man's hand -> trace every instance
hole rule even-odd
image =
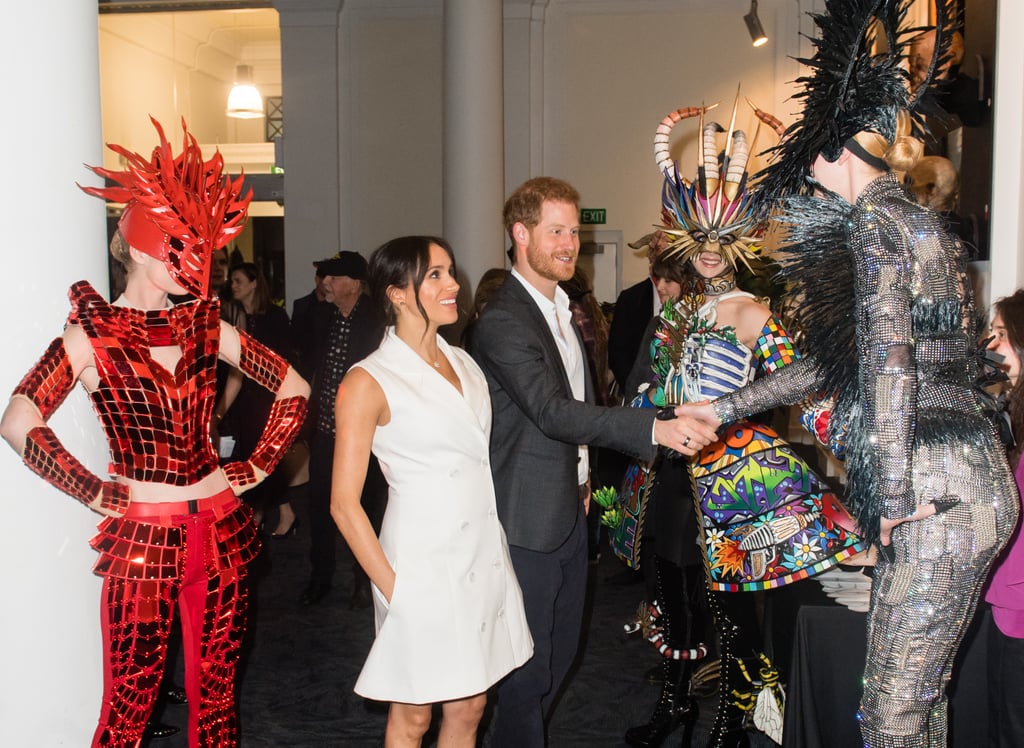
[[[715,428],[683,411],[682,407],[675,409],[676,418],[668,420],[656,419],[654,429],[654,438],[657,443],[684,455],[691,456],[695,454],[702,448],[717,439]]]

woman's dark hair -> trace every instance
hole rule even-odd
[[[659,255],[654,261],[651,267],[651,274],[658,278],[663,278],[681,285],[681,296],[703,293],[704,289],[703,278],[696,272],[691,262],[680,260],[678,255],[668,258]]]
[[[231,268],[229,276],[237,272],[243,273],[248,280],[256,282],[253,299],[253,314],[263,314],[268,310],[271,304],[271,298],[269,284],[257,265],[251,262],[243,262]]]
[[[493,295],[504,283],[509,275],[509,271],[503,268],[490,268],[484,273],[479,282],[474,296],[473,305],[472,320],[478,319],[481,313]]]
[[[446,240],[438,237],[417,235],[400,237],[386,242],[374,251],[370,258],[368,266],[368,284],[371,296],[375,302],[385,312],[389,324],[395,324],[395,311],[388,298],[386,290],[390,287],[402,288],[412,283],[417,308],[425,320],[427,315],[419,299],[419,290],[426,275],[430,260],[430,245],[435,244],[442,248],[447,254],[452,263],[452,271],[455,272],[455,260],[452,248]]]
[[[1016,292],[995,302],[993,306],[994,313],[998,313],[1005,327],[1008,342],[1021,364],[1024,364],[1024,289],[1018,289]],[[1016,466],[1024,449],[1024,376],[1018,375],[1017,381],[1009,392],[1007,398],[1007,406],[1016,443],[1008,452],[1011,465]]]

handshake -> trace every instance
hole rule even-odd
[[[721,424],[709,400],[696,403],[688,403],[678,406],[661,408],[658,412],[654,427],[654,439],[657,444],[683,455],[691,456],[707,445],[717,440],[717,429]]]

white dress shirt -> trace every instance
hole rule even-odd
[[[569,298],[562,288],[556,286],[554,301],[548,299],[513,268],[510,275],[523,285],[542,313],[562,358],[563,366],[570,384],[572,394],[575,400],[585,401],[585,355],[572,323],[572,315],[569,305]],[[589,478],[589,463],[588,446],[579,444],[578,476],[579,484],[583,485]]]

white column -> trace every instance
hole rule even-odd
[[[460,280],[474,286],[487,268],[504,266],[504,253],[508,243],[502,224],[501,215],[504,198],[503,163],[502,0],[444,0],[444,95],[443,220],[444,234],[454,247],[460,268]]]
[[[1024,2],[997,2],[996,6],[996,57],[994,75],[994,96],[993,187],[990,244],[991,270],[990,299],[994,300],[1010,294],[1017,288],[1024,286],[1024,129],[1024,81],[1021,76],[1024,65],[1024,45],[1020,44],[1019,33],[1024,26]]]
[[[341,200],[339,115],[338,22],[344,0],[275,0],[274,6],[279,11],[284,122],[285,260],[286,292],[289,310],[292,301],[312,290],[314,279],[313,262],[346,248],[340,246]]]
[[[0,399],[2,403],[53,338],[60,334],[69,309],[66,291],[72,282],[87,278],[102,294],[108,291],[104,202],[81,192],[74,182],[99,183],[81,164],[102,164],[98,53],[97,4],[77,0],[50,0],[42,2],[8,4],[4,9],[8,33],[0,50],[0,68],[9,72],[4,79],[4,114],[0,118],[0,139],[4,148],[0,202],[4,207],[4,250],[0,255],[0,276],[6,279],[0,299],[4,351],[0,365]],[[102,672],[99,631],[99,579],[90,572],[96,555],[86,544],[99,517],[36,477],[6,445],[0,445],[0,473],[3,477],[3,540],[0,544],[0,640],[3,644],[3,665],[0,669],[0,746],[88,746],[99,713]],[[93,471],[105,475],[108,455],[95,418],[81,388],[77,388],[49,422],[65,445]]]

